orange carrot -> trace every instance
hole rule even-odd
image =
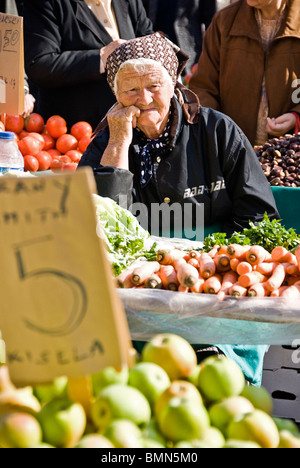
[[[274,290],[274,289],[278,289],[283,283],[285,279],[286,273],[285,269],[283,265],[279,263],[275,268],[272,274],[267,281],[266,287],[267,287],[270,292]]]
[[[192,265],[193,266],[198,269],[199,268],[199,264],[198,260],[194,257],[190,258],[189,258],[187,262],[188,263]]]
[[[290,287],[288,286],[280,286],[279,288],[274,290],[270,293],[270,297],[280,297],[284,291],[288,289]]]
[[[172,266],[173,266],[176,272],[177,272],[180,266],[183,265],[187,263],[184,259],[185,258],[179,258],[177,259],[172,262]]]
[[[245,288],[247,288],[257,283],[265,281],[266,277],[260,273],[256,271],[251,271],[253,272],[246,273],[238,277],[238,283]]]
[[[220,246],[219,246],[218,250],[218,254],[226,254],[227,256],[227,245],[222,245]]]
[[[180,284],[178,288],[178,291],[181,292],[188,293],[189,291],[189,287],[186,287]]]
[[[155,261],[143,261],[140,266],[138,266],[132,271],[131,278],[132,282],[136,285],[139,285],[145,282],[147,278],[153,274],[154,273],[158,272],[160,268],[160,266],[159,262]]]
[[[300,246],[299,244],[294,253],[296,257],[299,270],[300,272]]]
[[[129,267],[128,267],[119,274],[115,279],[116,286],[119,288],[131,288],[133,285],[131,278],[132,271],[134,270],[135,266],[130,265]]]
[[[298,282],[293,285],[288,287],[287,289],[282,292],[281,297],[292,299],[295,299],[300,297],[300,282]]]
[[[271,275],[277,265],[277,262],[263,262],[256,265],[254,265],[254,269],[260,273],[264,275]]]
[[[270,291],[266,288],[266,282],[259,282],[249,287],[247,295],[251,297],[264,297],[270,295]]]
[[[190,258],[194,258],[198,260],[199,260],[199,259],[202,254],[201,252],[194,250],[191,251],[190,250],[188,254]]]
[[[207,252],[211,257],[212,258],[217,254],[220,248],[220,247],[217,243],[211,250]]]
[[[239,297],[246,296],[247,294],[247,288],[245,288],[242,286],[237,282],[236,283],[232,285],[232,286],[229,290],[229,295],[235,297]]]
[[[176,260],[178,259],[182,259],[186,253],[187,252],[182,251],[178,249],[172,249],[168,250],[161,250],[157,252],[156,259],[159,263],[164,265],[171,264]]]
[[[203,291],[204,284],[206,279],[199,277],[196,282],[190,289],[191,292],[198,293],[202,293]]]
[[[203,252],[200,257],[199,260],[199,272],[201,276],[205,279],[214,275],[216,270],[216,266],[214,261],[207,253]]]
[[[224,273],[222,280],[221,288],[220,289],[217,295],[219,300],[223,300],[226,295],[229,295],[229,291],[232,286],[237,282],[238,278],[238,276],[236,272],[232,270],[228,270],[230,271]]]
[[[298,266],[293,263],[285,263],[285,262],[281,264],[284,266],[287,275],[296,276],[298,276],[300,272]]]
[[[252,245],[247,251],[245,255],[246,261],[247,261],[253,265],[256,265],[265,261],[269,258],[271,257],[270,253],[265,249],[261,246],[257,245]]]
[[[164,289],[168,290],[177,291],[179,284],[176,271],[174,267],[171,265],[161,265],[158,275],[160,276],[162,283]]]
[[[207,294],[216,294],[220,291],[221,287],[221,279],[219,275],[215,275],[206,279],[204,284],[203,287],[203,292]]]
[[[237,267],[240,262],[241,261],[237,258],[231,258],[230,260],[230,264],[231,270],[236,271],[237,269]]]
[[[186,262],[179,265],[177,272],[177,275],[179,282],[182,286],[190,288],[190,287],[194,286],[199,276],[198,270],[191,265]]]
[[[285,248],[281,246],[277,246],[272,250],[271,255],[273,261],[283,263],[291,263],[297,265],[297,260],[296,256]]]
[[[161,289],[162,287],[162,281],[159,275],[155,273],[153,273],[153,274],[148,277],[150,278],[147,278],[144,284],[144,287],[150,289]]]
[[[231,258],[237,258],[241,260],[241,261],[245,259],[245,255],[248,250],[249,250],[250,246],[246,245],[242,245],[238,244],[234,243],[236,244],[231,244],[228,246],[227,247],[227,255]]]
[[[241,275],[252,272],[253,268],[251,264],[250,263],[245,261],[242,261],[237,265],[236,272],[239,274],[237,275]]]
[[[214,257],[214,261],[216,266],[217,271],[222,272],[228,271],[231,269],[230,262],[230,257],[226,254],[218,254]]]

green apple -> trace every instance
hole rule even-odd
[[[30,448],[55,448],[54,446],[45,442],[42,442],[38,444]]]
[[[62,376],[55,378],[51,384],[45,384],[37,385],[33,387],[33,393],[38,399],[41,403],[45,403],[45,402],[57,397],[67,397],[67,390],[68,378],[65,376]]]
[[[43,441],[50,444],[58,448],[67,448],[74,447],[82,436],[86,426],[86,414],[84,408],[80,403],[71,401],[65,398],[56,398],[45,403],[38,416],[43,432]]]
[[[286,430],[297,436],[299,436],[300,434],[298,427],[294,420],[283,418],[278,417],[274,417],[272,418],[276,425],[279,431]]]
[[[235,439],[255,442],[263,448],[277,448],[280,440],[279,432],[276,425],[271,416],[259,409],[255,409],[253,412],[243,415],[238,419],[231,422],[228,427],[227,434],[227,439]]]
[[[225,443],[225,438],[221,431],[218,428],[211,426],[205,431],[203,438],[200,440],[204,443],[213,448],[222,448]]]
[[[30,448],[41,443],[42,439],[42,430],[40,425],[36,418],[32,414],[17,412],[3,414],[0,418],[0,448]]]
[[[141,357],[143,362],[152,362],[161,366],[167,373],[172,381],[188,377],[193,371],[197,364],[197,356],[192,346],[185,339],[178,335],[173,334],[163,333],[155,336],[149,341],[147,342],[142,351]]]
[[[232,360],[222,355],[223,356],[212,356],[205,359],[201,364],[198,381],[198,387],[201,393],[210,401],[216,401],[233,396],[239,395],[243,389],[245,384],[245,377],[240,367]]]
[[[199,364],[197,364],[194,368],[192,372],[186,379],[186,380],[190,382],[197,387],[199,378],[199,374],[201,367],[201,365]]]
[[[201,440],[197,439],[193,439],[195,440],[182,440],[174,444],[174,448],[184,449],[185,448],[213,448]]]
[[[112,421],[105,429],[103,433],[104,437],[108,438],[112,443],[115,448],[143,448],[143,443],[142,432],[140,429],[133,421],[124,419],[117,419]]]
[[[149,422],[142,428],[142,435],[144,440],[147,439],[153,440],[157,442],[161,445],[165,447],[167,446],[167,442],[165,438],[163,437],[158,428],[156,419],[151,418]]]
[[[263,448],[256,443],[251,441],[246,441],[231,439],[227,439],[223,447],[224,448],[248,449],[252,449]]]
[[[279,448],[300,448],[300,436],[298,437],[293,434],[287,430],[282,430],[279,432],[280,436],[280,441],[278,447]]]
[[[273,401],[271,396],[267,389],[263,387],[259,387],[252,385],[245,385],[240,395],[248,399],[253,405],[255,408],[260,409],[264,411],[270,415],[272,415],[273,411]]]
[[[254,406],[247,398],[239,396],[230,397],[212,404],[208,410],[210,418],[211,424],[216,427],[226,436],[226,433],[228,426],[233,419],[242,415],[254,411]]]
[[[75,446],[74,448],[114,448],[114,447],[110,440],[102,435],[102,434],[95,433],[87,434],[82,437]]]
[[[92,386],[94,395],[97,396],[103,388],[107,386],[115,383],[126,384],[128,383],[128,379],[129,373],[128,367],[124,366],[119,370],[112,366],[108,366],[100,371],[91,375]]]
[[[143,448],[165,448],[167,447],[156,440],[149,438],[144,438],[143,436],[142,441]]]
[[[194,400],[177,397],[172,397],[165,405],[157,416],[157,421],[159,429],[162,434],[166,439],[176,443],[181,440],[202,439],[210,424],[208,413],[203,404],[192,401]]]
[[[150,362],[140,362],[133,367],[129,372],[128,385],[136,388],[142,392],[148,400],[150,404],[151,408],[153,408],[156,401],[159,396],[169,387],[171,382],[169,377],[165,370],[160,366],[154,363]]]
[[[122,384],[113,384],[104,388],[96,399],[92,402],[91,409],[91,417],[95,427],[99,430],[104,430],[113,419],[127,419],[132,421],[138,425],[146,424],[151,419],[151,408],[149,403],[145,396],[136,388]]]
[[[172,398],[176,396],[177,397],[183,398],[195,401],[196,404],[202,404],[203,402],[201,395],[198,389],[190,382],[183,380],[173,380],[169,386],[158,398],[155,404],[154,409],[154,414],[157,416],[162,410],[166,403]]]

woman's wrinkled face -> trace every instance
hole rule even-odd
[[[168,117],[171,99],[174,93],[174,87],[171,82],[160,67],[148,65],[138,71],[131,66],[120,70],[117,79],[117,101],[125,107],[133,105],[140,109],[140,115],[137,120],[137,126],[142,129],[145,128],[159,128],[165,122]]]

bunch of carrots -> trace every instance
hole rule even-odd
[[[273,297],[300,298],[300,244],[293,253],[282,246],[277,246],[270,252],[258,245],[246,245],[233,244],[225,246],[216,245],[208,252],[202,252],[195,250],[187,252],[176,249],[157,251],[156,260],[148,261],[144,260],[132,265],[121,273],[116,279],[117,288],[143,288],[162,289],[174,291],[214,294],[221,300],[227,296],[240,297],[244,296],[259,297],[269,296]]]

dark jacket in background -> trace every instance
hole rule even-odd
[[[142,0],[149,18],[152,20],[154,31],[162,31],[187,54],[191,57],[190,58],[185,69],[185,73],[190,73],[193,65],[197,62],[202,50],[202,44],[203,32],[209,25],[217,9],[216,4],[216,0]]]
[[[88,121],[94,129],[116,100],[106,80],[106,74],[100,74],[100,49],[110,43],[112,39],[83,0],[24,0],[24,39],[25,67],[29,78],[38,88],[38,93],[35,111],[39,113],[46,119],[52,115],[58,114],[66,119],[69,127],[76,122],[82,120]],[[111,0],[114,10],[121,38],[128,39],[153,33],[151,21],[147,17],[141,0]]]

